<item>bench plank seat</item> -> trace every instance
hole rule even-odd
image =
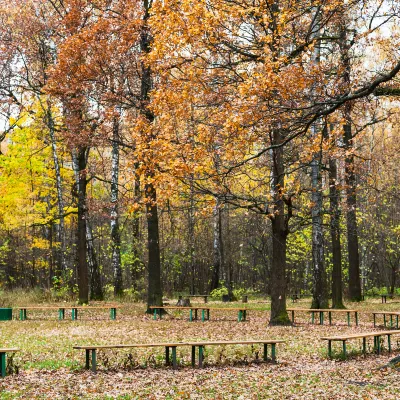
[[[0,373],[1,377],[5,377],[6,375],[6,354],[9,353],[14,353],[19,351],[21,349],[15,348],[0,348]]]
[[[396,317],[396,329],[399,329],[399,320],[400,312],[379,311],[378,311],[374,311],[376,312],[372,312],[373,316],[374,323],[374,327],[376,327],[376,316],[381,314],[382,315],[383,315],[384,326],[385,328],[387,324],[386,317],[387,316],[391,317],[390,318],[390,327],[392,328],[394,327],[393,318],[394,317]]]
[[[292,318],[292,323],[296,322],[295,321],[295,312],[297,311],[302,312],[306,312],[311,313],[312,323],[314,325],[315,317],[315,313],[319,313],[320,326],[324,324],[324,313],[328,313],[329,323],[332,326],[332,314],[336,314],[345,313],[347,314],[347,322],[349,327],[351,325],[351,321],[350,314],[354,312],[356,326],[358,326],[358,310],[352,309],[321,309],[299,308],[287,308],[287,312],[291,312]]]
[[[110,309],[110,319],[115,320],[116,316],[117,305],[105,305],[103,306],[58,306],[60,307],[55,306],[51,306],[41,307],[37,306],[17,307],[19,310],[19,316],[21,321],[27,320],[27,310],[58,310],[59,314],[59,320],[65,319],[65,309],[71,309],[71,320],[77,320],[78,314],[78,310],[97,309]]]
[[[212,345],[239,345],[260,344],[264,344],[264,361],[268,361],[268,345],[271,345],[271,358],[274,363],[276,360],[276,344],[286,342],[282,340],[259,339],[255,340],[241,340],[237,341],[233,340],[225,341],[199,341],[158,343],[128,344],[104,345],[95,345],[73,346],[73,349],[81,350],[85,350],[86,354],[86,369],[90,369],[90,359],[92,364],[91,369],[95,374],[97,366],[96,350],[107,349],[138,348],[161,347],[165,347],[166,361],[166,365],[170,365],[169,350],[171,347],[172,353],[172,365],[175,370],[177,367],[176,348],[179,346],[191,346],[191,365],[195,367],[196,355],[196,347],[198,347],[198,353],[199,367],[203,367],[204,353],[204,347]]]
[[[380,340],[380,336],[387,336],[388,342],[388,349],[391,353],[391,335],[400,334],[400,330],[389,330],[385,331],[379,331],[356,334],[342,335],[323,337],[319,339],[328,341],[328,354],[331,359],[332,355],[332,341],[342,341],[343,351],[343,355],[346,359],[346,342],[349,340],[363,338],[363,353],[366,354],[366,339],[369,337],[374,337],[374,348],[379,355],[381,349]]]
[[[151,306],[148,308],[154,310],[154,315],[153,319],[156,320],[158,314],[160,319],[162,318],[162,314],[161,310],[169,309],[184,310],[189,310],[189,321],[198,320],[198,310],[202,311],[202,318],[201,318],[203,322],[210,319],[210,310],[225,311],[229,310],[238,312],[238,322],[246,321],[247,313],[248,309],[244,307],[232,308],[223,308],[200,306]],[[193,310],[194,312],[194,319],[193,316]]]

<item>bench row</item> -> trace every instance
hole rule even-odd
[[[233,341],[214,341],[180,342],[158,343],[132,344],[102,345],[74,346],[73,349],[80,350],[85,350],[86,358],[86,363],[85,365],[87,369],[91,368],[93,372],[96,372],[97,366],[97,351],[104,349],[140,348],[157,347],[165,347],[165,359],[166,365],[171,365],[170,350],[172,354],[172,365],[175,370],[177,367],[177,357],[176,352],[177,348],[182,346],[191,347],[191,365],[195,367],[196,361],[196,346],[198,349],[198,365],[201,369],[203,365],[205,346],[224,345],[250,345],[259,344],[263,345],[263,360],[268,361],[268,346],[271,345],[271,358],[272,362],[276,362],[276,345],[286,341],[282,340],[259,339],[255,340]],[[374,349],[379,355],[381,352],[381,338],[387,336],[388,350],[390,353],[392,349],[391,342],[392,335],[400,334],[400,330],[389,330],[387,331],[380,331],[346,335],[323,337],[320,339],[328,342],[328,356],[332,358],[332,342],[338,341],[342,341],[342,354],[345,359],[347,355],[347,341],[355,339],[363,339],[363,353],[365,354],[367,350],[367,338],[374,337]],[[0,349],[0,373],[3,378],[6,374],[6,354],[20,351],[16,348]]]

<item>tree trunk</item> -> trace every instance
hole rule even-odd
[[[213,218],[214,222],[213,229],[213,265],[211,283],[210,288],[210,292],[213,290],[218,288],[220,283],[220,277],[222,274],[223,247],[222,238],[222,220],[221,205],[219,199],[216,199],[216,203],[213,212]]]
[[[323,218],[323,204],[322,187],[321,166],[322,150],[313,155],[313,159],[311,164],[312,174],[311,178],[312,188],[312,208],[311,212],[312,216],[312,250],[313,272],[313,298],[311,308],[320,308],[324,309],[329,307],[328,300],[327,285],[324,258]]]
[[[72,154],[73,164],[76,181],[78,207],[77,246],[77,275],[79,304],[87,304],[89,300],[89,289],[88,274],[87,253],[86,226],[86,190],[87,186],[86,171],[88,148],[82,147]]]
[[[340,227],[340,220],[339,199],[340,193],[337,188],[337,167],[335,159],[329,159],[329,181],[330,213],[330,228],[332,247],[333,268],[332,273],[332,308],[339,309],[345,308],[343,303],[342,274],[341,256]]]
[[[157,204],[156,191],[152,183],[147,183],[145,186],[145,192],[147,197],[146,204],[146,210],[148,233],[148,294],[147,305],[148,307],[147,312],[151,313],[150,306],[162,306],[161,270],[159,239],[158,213]]]
[[[64,211],[64,205],[62,189],[62,182],[60,166],[58,157],[56,140],[55,135],[55,127],[51,107],[51,103],[47,101],[46,120],[49,131],[55,173],[56,189],[57,193],[59,221],[57,232],[57,238],[60,244],[60,248],[58,252],[58,267],[55,273],[58,276],[63,274],[67,271],[66,256],[66,241],[65,234]]]
[[[344,107],[344,117],[345,121],[344,130],[344,146],[346,151],[345,166],[346,199],[347,207],[347,238],[349,269],[349,298],[353,301],[362,301],[361,285],[358,236],[358,229],[356,215],[357,200],[356,195],[356,176],[354,168],[353,141],[351,122],[351,113],[352,107],[351,103],[346,103]],[[339,43],[341,52],[341,58],[344,69],[343,80],[345,86],[350,87],[351,81],[350,45],[347,35],[347,23],[343,14],[341,28],[341,35]]]
[[[115,116],[113,126],[112,158],[111,194],[111,235],[112,257],[112,266],[114,277],[114,296],[122,296],[123,292],[122,270],[121,263],[121,255],[120,251],[121,245],[121,241],[119,223],[119,217],[118,198],[119,192],[118,188],[119,170],[119,121]]]
[[[133,238],[132,244],[133,260],[130,268],[131,272],[132,286],[136,291],[137,287],[136,281],[138,280],[139,274],[141,270],[141,263],[139,255],[140,225],[140,221],[139,214],[135,212],[132,223],[132,240]],[[140,178],[135,171],[135,184],[134,188],[135,197],[135,201],[139,202],[140,194]]]
[[[344,127],[344,141],[346,150],[348,155],[345,160],[345,172],[347,215],[347,239],[349,268],[349,298],[353,301],[362,301],[359,254],[358,233],[358,228],[356,210],[357,205],[356,188],[356,175],[354,171],[354,162],[351,127],[350,123],[346,123]],[[350,117],[349,110],[346,114],[346,119]]]
[[[101,281],[101,276],[98,261],[96,255],[96,251],[94,245],[93,235],[92,230],[90,223],[90,219],[87,210],[86,215],[86,228],[87,250],[87,259],[89,268],[90,278],[90,300],[103,300],[104,298]]]
[[[150,313],[149,306],[162,306],[161,268],[159,237],[159,230],[157,200],[156,189],[153,184],[154,172],[151,170],[147,170],[145,175],[146,181],[145,187],[146,205],[146,213],[148,232],[148,289],[147,312]],[[150,67],[143,61],[141,63],[141,90],[140,97],[142,102],[140,111],[147,120],[149,124],[153,123],[155,118],[154,115],[148,106],[150,97],[149,96],[152,85],[152,75]],[[152,1],[148,0],[143,0],[144,13],[143,20],[143,24],[141,28],[140,43],[140,50],[143,55],[149,54],[151,48],[151,38],[150,29],[147,24],[150,17],[150,12]],[[149,139],[149,150],[150,148],[150,143],[154,138],[152,134]]]
[[[273,200],[273,212],[271,217],[272,229],[272,254],[271,277],[273,281],[271,284],[271,310],[270,325],[291,325],[286,308],[286,253],[288,229],[288,221],[291,215],[285,216],[284,187],[284,169],[283,148],[282,147],[274,147],[272,151],[272,182],[271,189]],[[281,144],[283,139],[280,131],[276,130],[273,134],[273,144],[277,145]]]

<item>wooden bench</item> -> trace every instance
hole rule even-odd
[[[376,327],[376,315],[382,314],[383,315],[384,327],[386,327],[386,322],[387,324],[386,317],[386,316],[390,316],[390,327],[393,328],[393,318],[395,315],[396,319],[396,328],[399,329],[399,318],[400,312],[391,312],[379,311],[375,311],[377,312],[373,312],[374,327]]]
[[[1,348],[0,351],[0,371],[1,377],[5,377],[6,375],[6,354],[9,353],[14,353],[19,351],[19,349],[17,348]]]
[[[207,303],[208,301],[208,297],[210,297],[210,295],[204,295],[198,294],[200,295],[187,295],[183,297],[188,298],[198,298],[200,297],[204,299],[204,303]]]
[[[316,309],[294,308],[288,308],[287,311],[291,312],[292,319],[292,323],[296,322],[295,321],[295,311],[306,312],[311,313],[312,322],[314,325],[315,319],[315,313],[319,313],[319,320],[321,325],[325,324],[324,323],[324,313],[328,313],[329,323],[332,326],[332,313],[347,313],[347,317],[348,327],[351,323],[350,313],[354,313],[355,317],[355,322],[358,327],[358,310],[338,309]]]
[[[191,346],[191,365],[195,367],[196,359],[196,346],[198,349],[198,364],[201,369],[203,367],[204,355],[204,350],[205,346],[216,345],[230,345],[263,344],[264,348],[263,355],[264,362],[268,360],[268,345],[271,345],[271,360],[276,363],[276,344],[285,342],[282,340],[278,340],[260,339],[258,340],[232,341],[210,341],[188,342],[153,343],[141,344],[127,344],[90,346],[74,346],[73,349],[81,350],[85,350],[86,356],[86,369],[90,369],[90,362],[91,364],[91,369],[95,374],[97,367],[97,350],[112,349],[136,348],[165,347],[165,357],[167,366],[171,365],[170,354],[170,348],[172,352],[172,365],[175,370],[177,367],[176,349],[180,346]]]
[[[238,322],[242,322],[246,321],[247,315],[247,308],[220,308],[212,307],[192,306],[188,307],[170,306],[151,306],[148,308],[154,310],[154,320],[156,320],[158,313],[160,320],[162,316],[162,310],[172,309],[179,310],[189,310],[189,321],[198,320],[198,311],[201,310],[201,319],[203,322],[210,319],[210,310],[224,311],[228,310],[237,311],[238,313]],[[193,316],[193,310],[194,312],[194,319]]]
[[[65,319],[65,309],[71,309],[71,320],[77,320],[78,316],[78,310],[99,309],[110,309],[110,319],[115,320],[116,318],[116,313],[117,307],[113,305],[108,306],[83,306],[53,307],[18,307],[19,311],[19,317],[21,321],[27,320],[27,310],[58,310],[59,321]]]
[[[380,340],[380,336],[387,336],[388,340],[388,351],[391,352],[391,335],[400,334],[400,330],[390,330],[388,331],[380,331],[364,333],[349,335],[345,335],[326,337],[322,337],[319,339],[328,341],[328,355],[331,359],[332,355],[332,341],[342,341],[343,353],[345,359],[347,355],[346,350],[346,342],[352,339],[363,338],[363,353],[366,354],[366,339],[369,337],[374,337],[374,348],[379,355],[381,351]]]

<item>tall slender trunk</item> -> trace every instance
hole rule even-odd
[[[86,222],[86,198],[87,180],[86,176],[87,156],[88,150],[86,147],[82,147],[73,152],[72,156],[73,160],[73,166],[75,175],[77,192],[78,206],[78,217],[77,236],[76,238],[77,242],[76,246],[77,250],[77,275],[79,304],[87,304],[89,300],[89,288],[87,256]]]
[[[286,253],[288,230],[288,222],[290,217],[290,213],[285,217],[284,186],[284,181],[285,171],[283,153],[283,149],[281,145],[280,147],[274,147],[272,151],[272,180],[271,191],[273,199],[273,211],[271,219],[272,227],[272,253],[271,276],[272,281],[271,284],[271,312],[270,325],[291,325],[286,308]],[[278,145],[282,143],[283,139],[280,129],[273,132],[273,144]]]
[[[114,292],[115,296],[121,296],[123,293],[123,282],[122,278],[121,255],[120,251],[121,247],[121,241],[119,223],[119,215],[118,198],[119,192],[118,188],[119,172],[119,122],[116,116],[113,123],[112,161],[111,192],[111,234],[112,256],[112,265],[114,277]]]
[[[104,295],[102,287],[100,270],[98,261],[97,259],[92,230],[89,215],[87,210],[86,213],[86,222],[87,256],[87,260],[89,268],[90,284],[90,300],[104,300]]]
[[[345,166],[346,199],[347,207],[347,240],[349,267],[349,298],[353,301],[362,301],[360,271],[359,247],[358,240],[358,228],[356,210],[357,206],[356,187],[356,177],[354,161],[353,148],[352,122],[351,115],[352,107],[351,103],[346,103],[344,107],[344,117],[345,121],[344,130],[344,146],[346,151]],[[347,27],[344,15],[341,27],[341,37],[339,42],[340,46],[342,63],[344,68],[343,81],[346,86],[350,88],[351,80],[350,46],[347,36]]]
[[[342,268],[341,259],[342,255],[341,251],[340,232],[340,216],[339,201],[340,193],[337,187],[337,165],[336,160],[331,158],[329,161],[329,186],[330,208],[330,230],[332,246],[333,269],[332,272],[332,308],[341,309],[345,308],[343,303],[342,272]]]
[[[194,257],[195,249],[195,217],[194,200],[193,177],[191,175],[190,190],[190,199],[188,217],[188,232],[189,236],[188,239],[189,247],[188,252],[189,264],[191,279],[191,294],[195,294],[196,286],[196,269]]]
[[[57,145],[55,135],[55,125],[51,108],[51,103],[47,101],[46,120],[49,131],[55,174],[55,178],[57,195],[59,222],[57,232],[57,238],[60,244],[60,248],[58,254],[58,267],[56,272],[55,270],[56,275],[65,274],[67,269],[66,256],[66,243],[65,230],[64,207],[61,172],[57,149]]]
[[[133,238],[132,246],[133,260],[130,268],[131,270],[132,287],[135,289],[137,288],[136,282],[139,276],[141,268],[141,264],[139,251],[140,235],[140,221],[139,214],[135,213],[133,217],[132,226],[132,240]],[[139,201],[140,195],[140,179],[139,175],[135,172],[135,180],[134,193],[135,201]]]
[[[147,225],[148,231],[148,296],[147,300],[148,312],[151,312],[148,306],[162,306],[161,268],[160,252],[159,239],[159,230],[158,213],[156,191],[154,187],[150,182],[145,185],[145,192],[147,197],[146,204]],[[151,176],[147,177],[151,180]]]
[[[313,272],[313,293],[312,308],[327,308],[329,304],[328,301],[328,295],[324,257],[323,215],[323,204],[322,181],[321,167],[322,167],[322,147],[313,154],[311,165],[312,207],[311,213],[312,217],[312,250]],[[312,63],[316,65],[320,64],[321,52],[320,42],[318,42],[315,47],[312,59]],[[317,7],[315,10],[315,17],[314,36],[317,37],[320,35],[320,11]],[[318,134],[322,132],[320,121],[316,121],[311,128],[314,140],[318,138]]]
[[[146,183],[145,184],[146,208],[146,212],[148,232],[148,286],[147,312],[151,312],[148,306],[162,305],[161,267],[159,236],[159,230],[157,200],[156,189],[153,184],[154,174],[153,170],[147,170],[145,174]],[[150,91],[152,88],[152,72],[149,66],[143,61],[141,63],[141,92],[140,96],[142,103],[140,111],[147,120],[149,124],[153,124],[155,119],[154,115],[148,106],[150,98]],[[148,25],[152,0],[143,0],[144,13],[140,39],[140,50],[143,56],[147,55],[150,52],[152,39]],[[155,138],[152,136],[149,139],[150,142]]]
[[[322,186],[321,165],[322,151],[314,153],[311,165],[312,174],[311,176],[312,190],[312,208],[311,212],[312,216],[312,250],[313,272],[313,293],[312,308],[328,308],[328,295],[326,275],[324,259],[324,248],[323,225],[323,203]]]
[[[223,253],[222,230],[222,220],[221,203],[217,197],[213,212],[213,263],[212,276],[210,288],[210,292],[213,290],[218,288],[221,280],[223,280]]]

